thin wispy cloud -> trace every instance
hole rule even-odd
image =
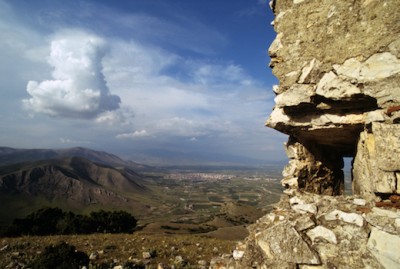
[[[146,130],[138,130],[140,131],[136,131],[129,133],[124,133],[116,135],[116,138],[119,139],[129,139],[142,138],[151,136],[152,135],[148,134]]]

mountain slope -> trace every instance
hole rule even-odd
[[[16,164],[0,167],[0,202],[4,205],[2,200],[6,199],[11,207],[20,202],[20,200],[34,202],[38,199],[44,200],[47,205],[62,205],[63,208],[80,211],[98,207],[105,208],[115,208],[127,210],[136,214],[142,214],[146,213],[148,207],[140,202],[142,198],[151,195],[151,192],[145,185],[142,177],[130,169],[124,168],[117,169],[109,166],[94,163],[83,158],[75,157],[70,158],[55,159]],[[10,211],[0,205],[0,217],[5,214],[10,214]],[[31,207],[28,203],[24,207]]]

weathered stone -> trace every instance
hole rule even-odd
[[[400,72],[400,59],[390,53],[387,52],[383,53],[378,53],[373,55],[364,62],[361,62],[355,58],[348,59],[341,65],[333,65],[335,71],[339,74],[347,77],[351,79],[355,79],[360,82],[366,82],[370,81],[383,79],[394,75]]]
[[[285,178],[288,177],[292,177],[297,175],[297,172],[298,170],[303,168],[304,166],[304,165],[301,161],[297,160],[290,160],[288,164],[288,165],[285,166],[282,172],[282,176]]]
[[[379,228],[381,230],[392,234],[396,234],[400,236],[400,228],[398,224],[398,223],[400,219],[400,211],[395,211],[379,208],[374,207],[371,212],[370,212],[365,215],[365,220],[370,224],[375,227]]]
[[[373,193],[391,193],[398,192],[397,186],[399,186],[395,172],[400,170],[400,125],[393,125],[374,122],[372,124],[371,133],[367,130],[361,133],[357,148],[358,148],[357,154],[354,161],[353,170],[353,189],[354,193],[359,194],[373,196]]]
[[[359,198],[355,198],[353,201],[353,204],[361,206],[365,206],[366,204],[366,200],[364,199]]]
[[[271,215],[264,217],[251,227],[243,258],[237,261],[241,268],[397,268],[400,261],[394,252],[399,247],[400,223],[399,211],[378,209],[372,205],[400,191],[400,8],[396,1],[367,0],[363,1],[271,0],[270,5],[276,16],[274,22],[277,38],[269,49],[272,71],[279,80],[279,86],[274,87],[276,105],[265,125],[290,136],[285,146],[289,164],[284,168],[282,184],[287,188],[275,210]],[[343,157],[352,157],[352,180],[353,192],[358,197],[329,197],[320,195],[341,195],[344,190]],[[397,206],[397,202],[385,201],[376,205]],[[389,237],[392,249],[386,249]]]
[[[292,196],[289,200],[289,202],[292,206],[298,204],[303,204],[307,203],[299,198],[300,197],[295,196],[293,198]]]
[[[233,257],[235,260],[239,260],[243,257],[244,253],[244,252],[243,250],[239,250],[235,249],[233,252]]]
[[[182,256],[179,255],[175,257],[174,262],[176,264],[183,264],[184,262],[184,260]]]
[[[377,123],[373,123],[372,128],[375,139],[375,144],[377,156],[378,166],[381,170],[394,172],[395,171],[400,171],[400,125],[387,124]]]
[[[365,122],[367,124],[374,122],[383,122],[385,121],[385,117],[384,112],[383,110],[377,110],[373,111],[366,113],[366,117]]]
[[[400,237],[395,235],[390,234],[382,231],[374,227],[372,227],[371,233],[370,237],[368,241],[367,247],[380,263],[386,268],[399,268],[400,262],[400,254],[399,250],[400,244]]]
[[[271,55],[271,57],[276,57],[278,54],[278,52],[283,46],[281,42],[282,34],[278,34],[274,40],[271,44],[268,51],[269,55]]]
[[[291,263],[310,264],[321,264],[318,255],[311,250],[307,244],[298,233],[288,222],[282,222],[256,235],[256,243],[262,250],[266,257],[272,259],[276,259]]]
[[[146,251],[147,252],[143,252],[142,255],[143,259],[148,259],[152,258],[152,257],[151,253]]]
[[[99,256],[98,252],[94,251],[96,252],[92,252],[89,256],[90,261],[91,260],[95,260],[99,258]]]
[[[315,84],[319,79],[319,75],[321,74],[320,70],[319,70],[321,66],[321,62],[314,58],[307,64],[307,65],[302,68],[302,72],[300,77],[298,81],[298,83],[303,84],[303,83],[308,84],[312,83]]]
[[[285,107],[296,106],[302,103],[311,103],[311,97],[315,95],[315,91],[314,86],[310,85],[302,84],[296,84],[291,87],[291,88],[284,92],[280,94],[275,98],[275,102],[278,107]]]
[[[295,222],[294,227],[298,232],[306,230],[315,226],[315,222],[314,221],[310,216],[304,215],[302,216],[297,218]]]
[[[400,59],[400,38],[398,38],[398,39],[392,42],[388,47],[391,53],[396,56]]]
[[[334,232],[322,226],[318,226],[310,230],[306,233],[308,237],[312,240],[313,243],[318,242],[318,240],[325,240],[330,243],[335,244],[337,244],[337,239]]]
[[[316,93],[317,94],[325,98],[335,100],[339,100],[344,99],[342,100],[350,99],[353,95],[361,94],[361,90],[356,86],[336,76],[333,72],[329,72],[324,75],[319,82],[317,86]]]
[[[312,204],[296,204],[292,205],[292,207],[295,211],[303,214],[306,213],[310,213],[315,214],[317,213],[317,209],[316,205]]]
[[[360,227],[362,227],[363,226],[364,220],[362,216],[358,214],[354,213],[347,213],[340,210],[337,210],[335,209],[324,216],[326,220],[339,220],[343,221],[347,223],[354,224]]]
[[[298,186],[298,177],[285,177],[281,182],[283,186],[290,188],[297,188]]]

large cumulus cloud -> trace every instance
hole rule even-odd
[[[39,82],[35,81],[29,81],[27,85],[27,91],[32,97],[23,100],[24,106],[35,112],[43,113],[51,116],[55,116],[71,118],[94,118],[104,112],[118,109],[121,101],[119,96],[111,94],[107,86],[102,70],[102,60],[105,54],[107,47],[104,40],[94,35],[81,31],[75,31],[69,30],[58,35],[51,41],[51,52],[48,58],[48,64],[53,68],[52,79]]]

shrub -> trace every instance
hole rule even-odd
[[[131,214],[123,211],[113,211],[115,212],[101,210],[96,212],[92,212],[89,216],[77,215],[72,212],[64,212],[58,208],[43,208],[29,215],[23,219],[15,219],[10,227],[0,230],[0,235],[5,236],[36,235],[72,234],[87,234],[99,232],[116,233],[130,233],[136,227],[137,221]]]
[[[77,269],[81,266],[88,266],[89,262],[89,256],[83,252],[75,250],[75,247],[64,242],[62,242],[55,246],[51,245],[45,248],[44,252],[40,255],[31,263],[30,267],[34,269],[47,269],[51,268],[58,269]]]

